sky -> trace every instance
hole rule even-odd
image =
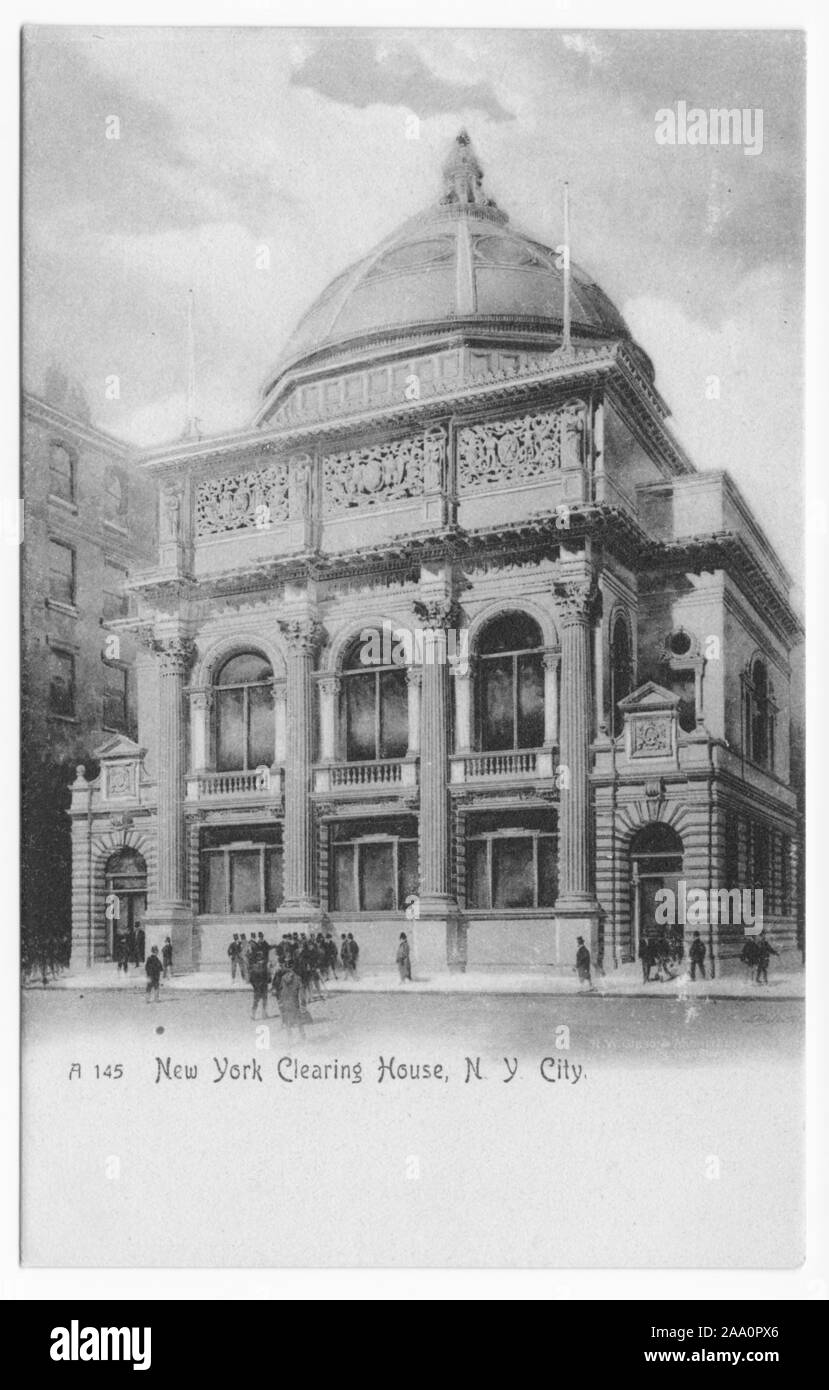
[[[187,303],[193,290],[198,419],[205,434],[246,426],[256,412],[260,390],[298,318],[332,278],[441,192],[440,170],[452,138],[466,126],[484,170],[486,190],[517,224],[548,244],[561,242],[561,185],[570,181],[572,255],[605,289],[656,366],[656,383],[672,410],[672,427],[699,468],[728,468],[797,582],[803,571],[804,40],[800,34],[772,31],[102,28],[28,28],[24,36],[23,251],[25,386],[41,395],[59,371],[83,387],[96,425],[144,447],[179,437],[187,415]],[[738,144],[658,144],[656,113],[684,102],[691,107],[762,110],[763,152],[751,156]]]

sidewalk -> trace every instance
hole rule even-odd
[[[639,966],[630,963],[604,976],[594,975],[594,990],[583,990],[574,972],[557,973],[553,969],[515,972],[502,968],[424,976],[401,985],[395,973],[366,973],[355,981],[330,981],[328,988],[331,994],[392,993],[481,995],[525,995],[560,996],[591,993],[595,996],[642,998],[802,999],[804,995],[804,971],[771,972],[768,986],[758,985],[741,972],[693,983],[686,974],[670,981],[643,983]],[[146,989],[146,978],[142,967],[132,968],[126,977],[113,963],[104,962],[87,969],[70,971],[47,985],[46,990],[94,990],[136,991]],[[246,992],[250,987],[239,979],[232,983],[228,970],[207,970],[172,976],[161,988],[193,992]],[[25,988],[44,990],[44,986],[38,981]]]

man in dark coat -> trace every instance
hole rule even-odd
[[[638,952],[641,964],[643,982],[650,982],[650,973],[653,963],[653,956],[650,938],[643,932],[640,936]]]
[[[411,981],[411,967],[410,950],[407,938],[405,933],[401,933],[396,955],[396,960],[398,967],[400,982]]]
[[[241,945],[238,933],[234,933],[233,938],[227,949],[227,955],[230,961],[231,967],[231,980],[235,981],[236,976],[240,969]]]
[[[249,982],[253,991],[253,999],[251,1015],[252,1020],[256,1018],[257,1007],[261,1006],[262,1017],[267,1018],[267,999],[269,983],[267,957],[258,949],[251,962],[249,969]]]
[[[147,976],[146,1000],[148,1004],[153,996],[155,1002],[159,1002],[159,983],[163,968],[157,946],[153,946],[145,964],[145,972]]]
[[[162,959],[164,979],[168,979],[172,974],[173,958],[173,950],[170,936],[168,936],[164,942],[161,955]]]
[[[768,967],[771,954],[778,955],[777,951],[772,947],[765,934],[764,928],[756,942],[756,955],[757,965],[756,982],[768,984]]]
[[[134,962],[137,967],[144,962],[145,954],[145,933],[143,928],[139,925],[136,929],[134,935]]]
[[[706,947],[700,936],[700,932],[696,931],[694,933],[689,952],[690,968],[690,977],[693,982],[696,978],[696,971],[699,967],[703,981],[706,977],[705,966]]]
[[[305,1037],[303,1022],[303,1013],[301,1001],[301,983],[300,978],[296,971],[290,965],[281,973],[277,987],[277,999],[283,1027],[290,1034],[297,1027],[301,1038]]]
[[[352,975],[356,977],[359,953],[359,945],[355,940],[352,933],[348,933],[348,938],[350,950],[350,963]]]
[[[591,957],[589,949],[586,946],[583,937],[579,936],[577,939],[576,968],[580,983],[585,984],[589,987],[592,987],[591,971]]]

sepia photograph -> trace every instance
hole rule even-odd
[[[804,338],[807,35],[796,29],[202,27],[25,25],[21,41],[21,1260],[24,1267],[798,1269],[806,1257],[805,1033],[806,869]]]

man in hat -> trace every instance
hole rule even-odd
[[[696,971],[699,967],[703,981],[706,977],[704,960],[705,962],[706,949],[705,945],[700,936],[699,932],[695,930],[689,951],[690,971],[690,977],[693,982],[696,978]]]
[[[227,950],[227,954],[231,964],[231,978],[234,982],[238,971],[241,974],[240,958],[242,948],[238,933],[234,933],[233,938]]]
[[[589,949],[586,947],[583,936],[579,936],[577,940],[576,967],[579,980],[582,985],[587,985],[588,988],[592,987],[591,970],[591,957]]]
[[[147,1004],[153,997],[155,1002],[159,1002],[159,984],[163,967],[158,951],[158,947],[154,945],[145,963],[145,972],[147,976],[146,1000]]]

